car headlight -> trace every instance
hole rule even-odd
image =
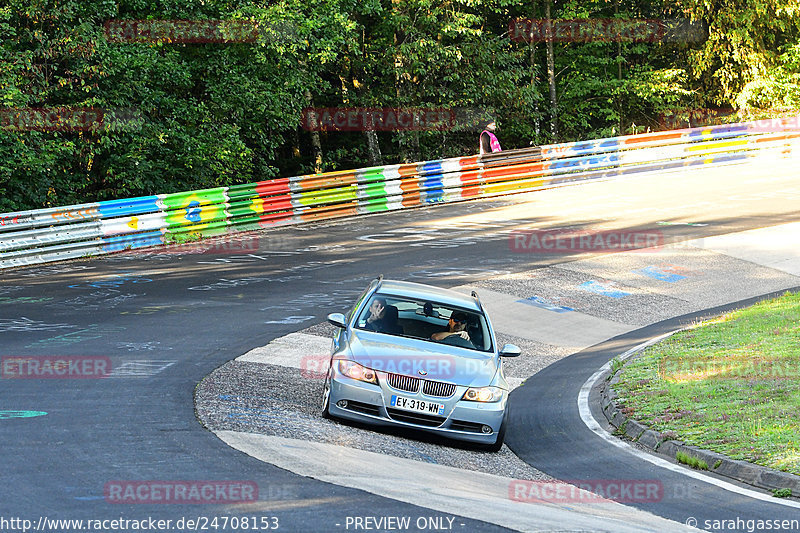
[[[488,387],[474,388],[468,388],[464,394],[461,400],[481,402],[498,402],[502,397],[503,389],[493,386]]]
[[[338,360],[338,371],[343,375],[353,379],[373,384],[377,384],[377,378],[376,373],[372,370],[352,361],[346,360]]]

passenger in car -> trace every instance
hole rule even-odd
[[[462,346],[466,346],[468,342],[471,348],[472,346],[469,334],[466,330],[467,322],[467,317],[465,313],[456,311],[452,313],[448,323],[448,331],[434,333],[431,337],[432,340],[441,341],[447,340],[447,343]]]
[[[384,298],[379,297],[374,299],[369,308],[370,315],[367,319],[364,327],[369,330],[383,333],[396,334],[403,334],[403,329],[398,323],[398,309],[392,305],[387,305]]]

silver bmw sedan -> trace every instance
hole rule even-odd
[[[371,282],[347,314],[333,313],[328,316],[328,321],[339,328],[333,340],[330,363],[325,380],[323,396],[323,416],[347,419],[371,424],[412,428],[478,444],[482,448],[496,452],[502,447],[507,421],[507,403],[509,388],[503,373],[502,357],[520,356],[520,348],[509,343],[499,350],[490,321],[476,293],[468,296],[455,291],[409,282],[386,280],[380,277]]]

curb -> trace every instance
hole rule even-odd
[[[615,403],[618,395],[611,387],[619,381],[620,370],[613,374],[609,367],[600,376],[600,407],[606,419],[617,430],[615,435],[638,443],[651,451],[667,457],[674,461],[678,452],[703,461],[708,465],[708,471],[752,486],[770,491],[789,488],[792,492],[791,500],[800,495],[800,476],[775,470],[770,468],[745,461],[735,460],[719,453],[686,444],[678,440],[673,440],[667,436],[625,416]],[[648,346],[642,346],[625,359],[626,363],[640,354]]]

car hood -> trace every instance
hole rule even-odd
[[[376,370],[438,381],[443,381],[465,386],[481,387],[491,385],[498,370],[497,358],[491,353],[485,353],[429,341],[396,337],[360,330],[352,332],[347,356],[363,366]]]

